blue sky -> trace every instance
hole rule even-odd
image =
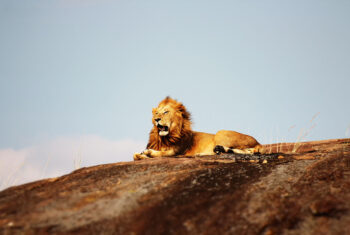
[[[131,160],[133,151],[141,151],[147,140],[151,124],[151,108],[156,106],[160,100],[169,95],[183,102],[192,114],[195,130],[214,132],[220,129],[230,129],[253,135],[262,143],[296,141],[301,131],[309,133],[303,140],[316,140],[348,137],[346,132],[350,125],[349,93],[350,83],[350,1],[344,1],[181,1],[120,1],[90,0],[22,1],[0,0],[0,159],[5,165],[21,162],[20,171],[29,166],[43,172],[37,174],[46,177],[68,172],[73,169],[73,162],[78,154],[82,159],[81,166],[111,162]]]

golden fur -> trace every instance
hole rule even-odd
[[[190,114],[186,109],[183,104],[169,97],[167,97],[159,103],[158,107],[152,110],[153,116],[152,121],[153,127],[149,135],[149,141],[147,145],[147,149],[141,153],[134,153],[134,160],[147,159],[145,158],[160,157],[182,155],[211,155],[217,153],[227,152],[244,153],[248,153],[250,154],[258,152],[261,146],[253,137],[232,131],[224,130],[218,131],[215,135],[213,134],[192,131],[191,126]]]

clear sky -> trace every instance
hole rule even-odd
[[[301,0],[293,1],[270,0],[266,1],[199,1],[179,0],[175,1],[103,0],[48,0],[26,1],[0,0],[0,178],[2,187],[43,177],[55,176],[70,172],[75,167],[132,160],[132,152],[142,151],[146,144],[151,126],[151,111],[167,94],[183,103],[192,114],[195,130],[214,132],[220,129],[230,129],[253,135],[262,143],[296,141],[300,132],[307,133],[303,140],[316,140],[348,137],[350,125],[350,1]]]

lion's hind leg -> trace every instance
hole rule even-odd
[[[255,149],[257,148],[251,148],[239,149],[228,147],[227,147],[220,145],[216,145],[213,151],[214,151],[214,153],[218,155],[222,153],[228,153],[245,154],[254,154],[259,152]]]
[[[213,151],[217,154],[224,153],[249,154],[253,154],[259,152],[259,147],[260,145],[253,137],[233,131],[222,130],[217,132],[214,138],[215,143],[215,147]]]
[[[239,154],[252,154],[256,153],[255,150],[255,148],[247,148],[243,149],[232,149],[233,152]]]

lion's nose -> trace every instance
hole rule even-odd
[[[156,118],[155,121],[155,122],[159,122],[161,119],[160,118]]]

